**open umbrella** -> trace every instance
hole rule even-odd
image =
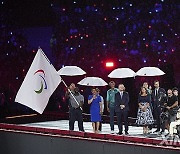
[[[124,78],[135,77],[136,74],[132,69],[128,68],[120,68],[113,70],[108,76],[108,77],[113,78]]]
[[[144,67],[142,68],[135,73],[139,76],[160,76],[165,74],[163,71],[156,67]]]
[[[96,77],[87,77],[83,79],[79,82],[78,83],[79,85],[90,86],[104,86],[108,85],[102,78]]]
[[[83,75],[87,73],[79,67],[77,66],[64,66],[66,67],[62,67],[58,72],[59,75],[70,76],[72,76]]]
[[[62,68],[61,68],[58,72],[59,75],[62,76],[74,76],[83,75],[87,73],[79,67],[75,66],[66,66]],[[77,104],[79,105],[79,103],[76,99],[72,93],[69,88],[68,89],[68,90],[71,95]],[[66,88],[68,87],[66,83],[64,81],[62,78],[62,77],[61,78],[61,79]],[[82,110],[82,109],[80,106],[81,110]]]

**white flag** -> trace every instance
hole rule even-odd
[[[57,87],[61,81],[61,79],[57,72],[53,66],[49,61],[46,56],[41,49],[39,49],[24,80],[16,96],[16,97],[15,101],[19,103],[29,107],[41,114],[42,114],[45,108],[46,107],[50,97]]]

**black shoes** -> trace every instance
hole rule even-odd
[[[121,132],[116,133],[119,135],[120,135],[124,134]]]
[[[129,134],[126,130],[125,135],[129,135]]]

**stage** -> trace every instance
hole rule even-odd
[[[55,121],[39,122],[35,123],[23,124],[22,126],[36,127],[39,128],[58,129],[63,130],[69,130],[69,121],[67,120],[59,120]],[[161,139],[164,137],[160,135],[157,135],[157,133],[152,133],[147,135],[143,135],[143,129],[142,127],[130,126],[129,127],[129,135],[127,136],[134,136],[148,138],[152,138]],[[111,134],[110,127],[110,125],[106,123],[103,123],[102,126],[102,131],[98,132],[101,134]],[[84,126],[85,132],[93,133],[92,128],[92,123],[90,122],[83,122]],[[79,131],[78,126],[78,124],[76,120],[74,129],[75,127],[74,131]],[[118,134],[118,127],[119,126],[115,125],[115,129],[114,134],[115,132],[114,136],[117,132]],[[156,130],[154,127],[152,130],[152,132]]]
[[[22,154],[42,153],[45,154],[60,154],[58,153],[67,154],[82,154],[80,153],[92,154],[96,153],[103,154],[115,153],[116,154],[122,153],[132,154],[130,153],[139,154],[152,154],[158,154],[162,152],[165,154],[178,154],[180,150],[180,139],[173,140],[168,140],[164,137],[152,133],[146,136],[142,134],[143,128],[141,127],[129,126],[129,135],[123,135],[111,134],[110,125],[106,123],[102,123],[102,131],[98,134],[92,133],[92,127],[91,122],[84,122],[84,126],[85,132],[78,131],[77,121],[75,124],[75,131],[69,131],[69,120],[56,120],[52,121],[37,122],[22,124],[10,124],[0,123],[0,134],[1,138],[0,143],[0,148],[3,154],[13,154],[15,150],[17,154]],[[119,128],[115,124],[115,133],[117,133]],[[153,127],[152,131],[156,130]]]

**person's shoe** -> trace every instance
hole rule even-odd
[[[125,135],[129,135],[130,134],[126,131],[125,130]]]
[[[124,134],[121,132],[116,133],[119,135],[120,135]]]
[[[115,134],[114,130],[111,130],[111,134]]]

